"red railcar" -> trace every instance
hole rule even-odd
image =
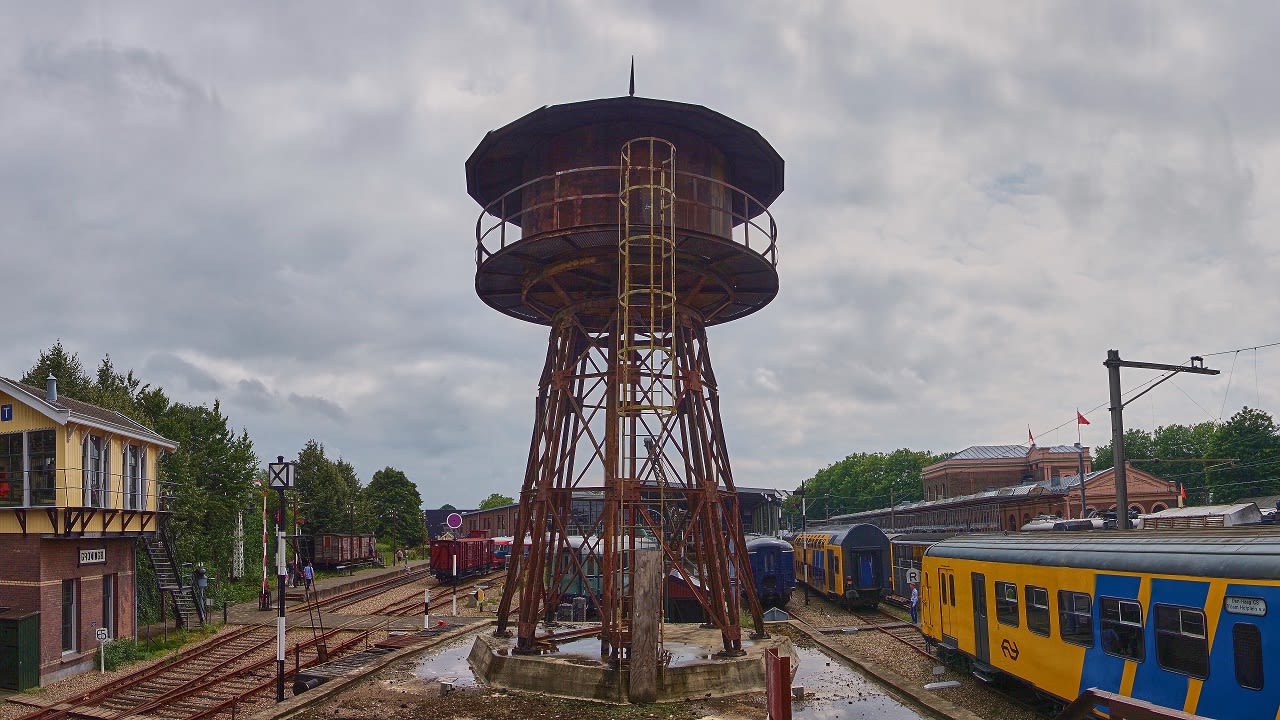
[[[311,555],[317,568],[332,569],[342,565],[351,565],[377,562],[375,539],[373,533],[349,534],[341,534],[334,533],[317,535],[311,538]]]
[[[434,541],[431,546],[431,571],[441,582],[454,582],[458,579],[466,576],[488,573],[493,567],[494,544],[492,538],[439,539]]]

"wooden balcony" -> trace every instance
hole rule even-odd
[[[0,479],[0,534],[31,534],[79,537],[133,536],[156,531],[160,514],[172,511],[172,484],[147,477],[127,478],[117,474],[92,476],[76,468],[26,472]]]

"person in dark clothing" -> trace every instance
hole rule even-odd
[[[206,591],[208,580],[207,571],[201,563],[196,568],[193,574],[194,580],[194,586],[196,597],[196,602],[202,616],[204,612]]]

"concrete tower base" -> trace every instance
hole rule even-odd
[[[478,678],[488,686],[572,698],[617,703],[628,703],[629,669],[614,669],[607,660],[599,657],[599,638],[590,638],[564,643],[557,652],[541,655],[518,655],[513,652],[515,640],[484,634],[476,638],[468,659]],[[779,654],[789,657],[792,677],[797,669],[798,658],[788,637],[778,636],[756,641],[743,639],[744,656],[729,658],[715,656],[723,647],[720,631],[691,624],[669,624],[664,626],[663,648],[671,655],[670,662],[659,671],[656,702],[668,702],[766,691],[766,679],[763,655],[766,648],[776,648]]]

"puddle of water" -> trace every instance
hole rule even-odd
[[[918,720],[923,717],[919,712],[884,694],[881,688],[854,670],[814,648],[796,646],[795,650],[799,658],[799,667],[792,684],[804,687],[805,699],[793,703],[792,720],[847,720],[861,718],[892,720]]]
[[[415,669],[416,678],[426,681],[434,681],[441,678],[456,678],[455,687],[475,687],[478,683],[467,660],[474,641],[473,637],[468,636],[457,644],[445,648],[432,655],[423,656]]]

